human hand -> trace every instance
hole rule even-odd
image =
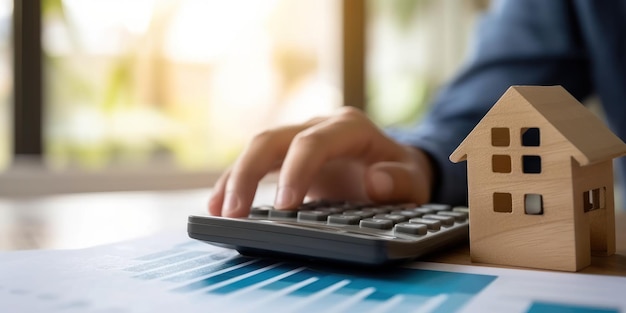
[[[209,212],[213,215],[232,217],[247,217],[259,180],[272,171],[280,170],[277,193],[274,206],[278,209],[296,208],[307,196],[313,199],[335,199],[381,203],[390,202],[405,202],[424,203],[429,201],[433,176],[432,165],[427,155],[419,149],[401,145],[386,136],[359,110],[346,106],[337,114],[324,118],[316,118],[300,125],[282,127],[265,131],[255,136],[229,170],[223,173],[216,183],[209,204]]]

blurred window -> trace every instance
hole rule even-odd
[[[484,11],[489,4],[488,0],[459,1],[455,0],[367,0],[367,35],[368,47],[366,64],[367,72],[367,109],[370,116],[380,125],[406,125],[420,118],[435,90],[448,80],[462,63],[470,36],[474,30],[474,25],[480,13]]]
[[[268,127],[302,121],[314,116],[328,113],[341,104],[341,3],[333,0],[131,0],[43,0],[43,38],[46,109],[44,137],[47,163],[56,168],[74,167],[96,169],[114,165],[137,165],[155,162],[172,163],[183,169],[219,169],[232,162],[252,134]]]

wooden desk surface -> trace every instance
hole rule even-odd
[[[126,192],[79,194],[25,199],[12,199],[0,198],[0,250],[47,249],[74,249],[132,239],[168,230],[186,231],[187,216],[191,214],[204,214],[209,193],[208,189],[165,192]],[[609,257],[592,257],[592,265],[584,269],[581,273],[626,276],[626,212],[621,211],[616,214],[617,254]],[[464,245],[427,257],[423,261],[478,266],[494,266],[483,264],[471,263],[469,255],[469,245]],[[261,187],[257,202],[262,203],[270,203],[273,193],[271,188]]]

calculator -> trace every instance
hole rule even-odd
[[[416,204],[378,205],[320,200],[305,203],[294,210],[278,210],[270,206],[257,206],[251,208],[249,216],[245,218],[232,218],[209,216],[188,216],[188,234],[192,238],[214,244],[233,248],[245,255],[279,257],[293,257],[302,259],[343,262],[367,265],[380,265],[411,260],[432,252],[438,251],[451,245],[468,242],[469,232],[469,212],[467,207],[455,207],[445,204]]]

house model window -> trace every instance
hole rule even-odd
[[[511,213],[512,211],[512,195],[509,193],[501,193],[497,192],[493,194],[493,208],[494,212],[507,213]]]
[[[495,173],[511,173],[511,157],[508,155],[493,155],[492,158],[492,171]]]
[[[527,194],[524,196],[525,214],[532,215],[543,215],[543,204],[542,195],[538,194]]]
[[[522,158],[522,169],[523,173],[530,174],[537,174],[541,173],[542,170],[541,157],[537,155],[523,155]]]
[[[606,187],[601,187],[603,188],[598,188],[587,191],[583,193],[583,204],[584,212],[586,212],[599,209],[603,209],[605,207]]]
[[[539,128],[535,127],[530,127],[532,128],[522,128],[521,131],[521,142],[522,146],[540,146],[540,132]]]
[[[535,127],[531,127],[527,128],[521,128],[521,145],[525,147],[533,147],[540,146],[540,132],[539,128]],[[541,157],[537,155],[523,155],[522,158],[522,172],[528,174],[537,174],[541,173],[542,166],[541,161]]]
[[[509,128],[503,128],[497,127],[491,129],[491,138],[492,146],[497,147],[506,147],[510,145],[510,133]]]

